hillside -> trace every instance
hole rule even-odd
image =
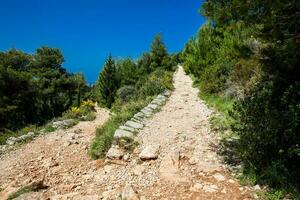
[[[138,193],[127,199],[137,199],[138,195],[142,199],[238,199],[253,199],[253,188],[240,186],[238,182],[227,169],[221,158],[216,154],[219,138],[217,134],[210,130],[209,119],[212,112],[198,97],[198,90],[192,87],[192,82],[180,66],[174,76],[174,90],[166,103],[159,112],[155,113],[153,117],[144,121],[144,128],[139,131],[136,140],[139,144],[128,157],[120,160],[103,159],[94,161],[87,157],[87,150],[86,145],[91,142],[95,126],[99,126],[107,120],[108,113],[102,109],[97,110],[97,118],[92,122],[81,122],[71,129],[64,131],[57,131],[41,137],[17,150],[2,157],[0,164],[0,182],[6,189],[1,192],[2,197],[16,190],[33,182],[43,181],[43,185],[48,187],[36,192],[32,192],[19,197],[19,199],[65,199],[69,198],[76,199],[115,199],[126,190],[133,189]],[[139,157],[142,150],[151,147],[158,147],[158,157],[142,162]]]

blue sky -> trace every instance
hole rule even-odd
[[[115,58],[129,56],[136,59],[143,52],[149,50],[153,37],[158,33],[162,33],[165,44],[170,52],[180,51],[183,47],[185,42],[193,35],[194,35],[204,21],[198,11],[201,5],[201,0],[0,0],[0,51],[5,51],[13,47],[29,53],[34,53],[35,49],[43,45],[53,47],[60,48],[64,55],[66,61],[63,66],[72,72],[83,72],[89,83],[93,83],[97,79],[98,75],[107,56],[112,53]]]

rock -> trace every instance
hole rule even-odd
[[[123,155],[124,155],[124,151],[117,146],[112,146],[109,150],[106,155],[107,158],[112,159],[122,159]]]
[[[151,104],[155,104],[159,106],[163,105],[164,103],[164,101],[156,99],[152,101]]]
[[[210,184],[212,185],[205,185],[203,188],[204,191],[207,192],[212,193],[217,192],[218,188],[218,186],[216,185]]]
[[[225,187],[224,187],[221,192],[221,193],[226,194],[227,192]]]
[[[134,116],[132,119],[135,119],[141,122],[145,121],[144,120],[144,118]]]
[[[31,136],[25,135],[23,135],[17,138],[21,139],[19,140],[21,141],[25,140]]]
[[[20,141],[21,139],[14,137],[9,137],[6,142],[7,145],[12,145]]]
[[[255,190],[261,190],[261,187],[258,185],[256,185],[252,188]]]
[[[204,186],[200,183],[196,183],[195,185],[190,188],[190,191],[195,192],[199,192],[203,187]]]
[[[217,173],[212,176],[218,181],[225,181],[226,179],[222,174],[218,173]]]
[[[109,191],[104,191],[102,194],[102,198],[99,199],[107,200],[116,199],[116,191],[114,190],[107,190]]]
[[[142,121],[135,118],[131,118],[130,121],[137,122],[135,123],[143,124],[143,122]]]
[[[151,117],[153,113],[151,113],[153,112],[145,109],[142,109],[141,112],[145,114],[146,117]]]
[[[131,185],[126,185],[122,192],[121,197],[122,200],[139,200],[139,197],[137,193],[133,188]]]
[[[142,129],[143,128],[143,124],[141,124],[136,122],[130,121],[128,121],[124,124],[127,126],[131,127],[135,129]]]
[[[114,138],[117,139],[125,138],[129,138],[133,139],[134,138],[134,134],[131,132],[125,130],[119,129],[117,129],[114,134]]]
[[[167,90],[161,95],[165,95],[163,96],[168,97],[171,95],[171,91]]]
[[[129,161],[130,157],[130,155],[129,154],[125,154],[123,157],[124,162],[125,161]]]
[[[58,162],[56,162],[51,156],[50,158],[44,159],[43,162],[43,167],[48,168],[54,167],[59,165]]]
[[[72,142],[68,140],[66,141],[65,141],[63,145],[64,145],[64,147],[70,146],[72,143]]]
[[[234,182],[235,184],[235,181],[231,179],[229,179],[228,182],[233,184]]]
[[[74,121],[73,119],[65,119],[67,120],[57,121],[52,123],[52,126],[55,128],[60,129],[65,128],[71,125]]]
[[[180,156],[180,152],[177,150],[172,150],[162,159],[159,170],[159,174],[160,178],[170,182],[178,183],[180,182],[184,183],[188,181],[188,179],[180,174],[180,160],[179,162]]]
[[[146,160],[157,159],[158,157],[159,150],[160,146],[158,145],[150,145],[148,146],[142,150],[142,151],[139,156],[140,159],[142,160]]]
[[[135,132],[137,131],[134,129],[134,128],[126,126],[120,126],[119,129],[120,129],[134,133]]]
[[[29,132],[26,134],[30,137],[32,137],[36,134],[33,132]]]
[[[110,173],[113,168],[112,165],[105,165],[104,168],[104,172],[106,173]]]
[[[160,94],[156,97],[156,99],[165,101],[166,99],[166,97]]]
[[[145,167],[141,165],[136,165],[138,166],[135,166],[133,170],[133,174],[137,176],[141,176],[145,170]]]
[[[145,115],[141,112],[139,112],[135,114],[134,117],[139,118],[143,118],[144,116]]]
[[[151,104],[151,103],[146,107],[153,109],[154,110],[158,109],[158,105],[156,104]]]

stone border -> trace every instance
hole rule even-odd
[[[171,91],[165,91],[164,93],[160,94],[145,107],[142,109],[123,125],[119,126],[119,128],[115,131],[114,136],[114,141],[119,141],[123,139],[126,140],[134,140],[135,137],[139,131],[140,130],[144,127],[144,123],[148,118],[152,117],[154,113],[158,112],[160,109],[166,102],[168,98],[171,94]],[[122,159],[125,154],[124,150],[120,147],[117,145],[112,145],[112,146],[109,150],[106,155],[107,158],[112,159]]]

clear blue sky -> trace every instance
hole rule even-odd
[[[66,61],[63,66],[72,72],[83,72],[89,83],[93,83],[96,79],[108,54],[112,53],[114,57],[124,57],[128,56],[136,58],[149,49],[150,45],[155,34],[162,33],[164,41],[170,52],[180,51],[183,47],[185,42],[195,33],[204,21],[198,12],[201,4],[201,0],[0,0],[0,51],[5,51],[13,47],[17,48],[29,53],[33,53],[36,48],[44,45],[61,49],[64,55]]]

